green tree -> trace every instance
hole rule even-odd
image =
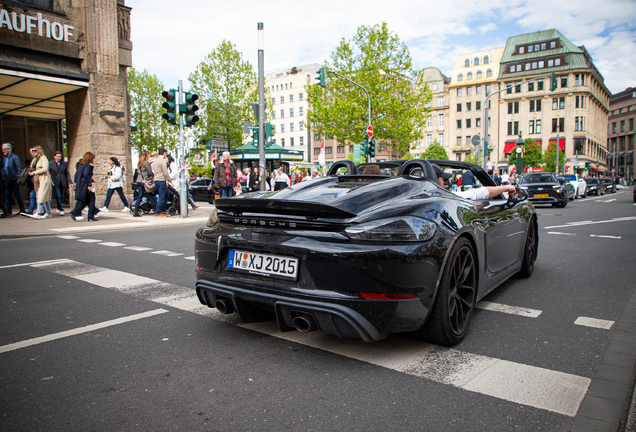
[[[408,160],[413,159],[413,155],[409,152],[411,151],[407,151],[401,158],[403,160]]]
[[[525,142],[524,163],[524,167],[541,167],[543,160],[542,148],[537,142],[530,138],[526,138]],[[516,165],[517,156],[516,149],[513,150],[508,159],[508,165]]]
[[[421,156],[422,159],[430,159],[445,160],[449,160],[448,154],[442,145],[435,139],[429,146],[425,152]]]
[[[544,170],[550,172],[556,172],[556,142],[550,142],[547,149],[543,154]],[[561,170],[565,162],[565,153],[559,149],[559,163]]]
[[[465,162],[471,163],[477,165],[479,165],[479,159],[478,154],[475,154],[471,153],[466,157]]]
[[[349,41],[342,40],[325,65],[326,69],[338,73],[367,88],[371,101],[371,119],[378,148],[381,142],[400,152],[404,152],[421,139],[426,118],[432,109],[426,106],[433,98],[427,85],[419,85],[408,48],[395,34],[390,32],[385,21],[381,25],[359,27],[355,36]],[[333,137],[340,142],[360,142],[365,138],[364,132],[368,119],[368,103],[366,94],[363,90],[336,75],[327,73],[327,89],[311,83],[305,86],[311,105],[307,119],[314,132]]]
[[[149,73],[144,69],[140,72],[131,67],[128,71],[128,90],[130,98],[131,122],[138,130],[131,132],[131,145],[139,151],[144,150],[152,151],[160,147],[171,149],[176,147],[178,140],[178,128],[169,124],[160,117],[166,110],[161,107],[164,100],[161,95],[163,85],[156,76]]]
[[[354,157],[354,156],[353,152],[348,152],[347,156],[346,157],[347,160],[353,161]]]
[[[248,121],[256,125],[256,119],[250,104],[258,102],[258,96],[257,75],[249,62],[243,59],[241,54],[231,42],[223,40],[213,51],[209,53],[189,76],[191,91],[199,95],[199,104],[202,122],[197,132],[197,138],[202,139],[220,138],[227,142],[231,150],[241,146],[244,140],[243,123]]]

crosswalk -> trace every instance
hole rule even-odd
[[[193,287],[183,287],[142,276],[67,259],[59,259],[0,267],[0,269],[21,266],[37,268],[97,286],[117,291],[166,306],[196,314],[279,338],[302,344],[421,378],[508,401],[573,417],[575,416],[591,382],[589,378],[520,363],[433,345],[399,337],[393,337],[371,344],[356,340],[338,338],[320,333],[280,332],[275,322],[242,324],[235,315],[222,315],[216,310],[200,304]],[[510,314],[529,319],[537,319],[543,311],[488,302],[480,302],[477,307],[493,312]],[[105,247],[126,249],[154,253],[170,258],[183,259],[183,253],[167,251],[103,241],[96,239],[83,239],[73,236],[62,236],[63,239],[76,241],[89,240]],[[612,328],[613,321],[580,317],[575,324],[603,329]]]

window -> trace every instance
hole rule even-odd
[[[329,147],[325,147],[325,154],[332,154],[332,148],[331,146]]]
[[[564,130],[564,118],[553,118],[552,121],[552,133],[556,133],[563,132]]]
[[[281,133],[284,133],[285,131],[285,124],[282,124],[280,125],[281,129]]]
[[[475,57],[473,60],[473,65],[475,65],[475,66],[480,64],[480,60],[479,57]]]
[[[612,124],[612,133],[616,133],[617,131],[617,124],[618,123],[614,122]]]
[[[294,132],[294,123],[290,123],[290,132]]]
[[[290,117],[294,117],[294,109],[292,108],[290,108]]]
[[[471,111],[471,102],[467,102],[466,105],[466,109],[467,111]]]
[[[575,116],[575,120],[574,129],[576,131],[582,130],[580,128],[579,120],[579,116]]]
[[[444,124],[444,114],[439,114],[438,117],[438,124],[439,126],[443,126]]]
[[[274,109],[273,112],[272,118],[275,119],[276,119],[276,112]]]
[[[492,85],[488,84],[486,86],[486,96],[490,95],[491,91],[491,86]]]
[[[542,51],[547,49],[547,44],[545,43],[541,43],[541,49]]]
[[[563,88],[567,88],[568,86],[568,80],[567,76],[562,76],[561,79],[561,87]]]
[[[565,97],[561,97],[559,100],[559,108],[561,109],[565,109]]]
[[[471,136],[465,136],[466,140],[465,142],[466,146],[470,146],[471,144]]]
[[[511,83],[507,83],[506,85],[507,89],[506,94],[512,94],[512,85]]]
[[[294,139],[292,136],[290,139],[290,146],[292,146],[293,148],[294,144]],[[292,129],[293,131],[293,128]]]
[[[460,97],[462,96],[462,88],[458,88],[457,91],[457,96]]]
[[[444,134],[442,133],[441,132],[438,136],[438,143],[443,146],[444,142]]]
[[[534,120],[530,120],[529,123],[529,134],[534,134]]]
[[[528,91],[534,91],[534,81],[530,81],[528,84]]]
[[[444,97],[439,97],[438,100],[438,106],[440,107],[444,106]]]
[[[457,77],[457,81],[459,82],[463,81],[463,74],[461,73],[459,73]]]
[[[467,119],[466,120],[466,128],[471,128],[471,119],[469,118]]]
[[[538,63],[536,62],[532,62],[531,64],[531,68],[533,69],[537,69]]]
[[[476,101],[476,110],[481,110],[481,101]]]
[[[463,120],[459,119],[457,121],[457,128],[460,129],[462,128],[462,121]]]
[[[535,44],[534,47],[535,52],[539,51],[540,50],[540,46],[539,44]]]
[[[432,121],[431,117],[428,117],[426,120],[426,127],[430,128],[432,125]]]
[[[304,95],[303,93],[299,93],[299,101],[303,101],[304,99]]]
[[[457,142],[456,144],[459,148],[462,144],[461,139],[461,136],[458,136],[457,138]]]
[[[287,91],[288,87],[288,84],[285,84],[285,88]]]
[[[466,95],[469,96],[472,94],[472,87],[467,87],[466,90]]]
[[[524,48],[522,45],[520,48],[519,46],[518,53],[520,54],[524,54]]]
[[[337,146],[337,153],[345,154],[344,153],[344,148],[345,150],[344,146]]]
[[[303,145],[304,143],[304,137],[300,136],[302,137],[299,137],[299,145]],[[301,124],[302,126],[302,123]],[[301,129],[302,131],[302,128]]]
[[[486,76],[488,77],[492,77],[492,69],[488,68],[490,69],[487,69]]]
[[[284,110],[280,110],[280,115],[281,113],[280,118],[284,118]]]
[[[510,102],[508,104],[508,114],[513,114],[513,104],[514,103]]]
[[[515,72],[515,66],[513,65],[511,66],[510,67],[510,71],[511,73]]]
[[[272,103],[274,106],[275,102],[275,97],[273,97],[272,99]]]
[[[473,78],[473,73],[469,71],[467,74],[467,80],[472,80]]]
[[[579,86],[580,84],[580,76],[581,75],[577,74],[575,76],[575,86]]]
[[[507,127],[507,134],[510,135],[518,135],[518,130],[519,130],[517,121],[513,122],[508,122]]]
[[[554,60],[550,59],[547,64],[548,64],[548,67],[553,67],[554,65]]]
[[[486,55],[484,57],[483,63],[485,64],[489,64],[489,57],[490,56]]]
[[[575,108],[584,108],[584,96],[576,96],[575,99]]]
[[[438,90],[438,85],[437,83],[433,83],[432,86],[432,90]]]
[[[556,66],[560,66],[561,62],[560,58],[558,58],[554,60],[554,65]]]
[[[475,125],[477,128],[481,127],[481,118],[476,118],[475,121]]]
[[[634,118],[630,118],[632,119],[629,119],[629,131],[634,130]]]
[[[556,47],[556,41],[551,41],[550,44],[550,49],[555,49]]]
[[[283,104],[284,104],[284,96],[281,96],[280,99],[280,103]]]
[[[314,155],[319,155],[320,153],[320,148],[314,148]]]
[[[530,102],[529,100],[529,111],[531,112],[535,112],[535,102],[536,102],[535,100],[531,100]]]
[[[552,104],[552,108],[553,110],[557,110],[558,108],[558,98],[553,98]]]
[[[475,88],[476,90],[476,94],[479,95],[481,94],[481,87],[483,86],[477,86]]]
[[[544,88],[544,81],[545,80],[541,79],[537,81],[537,90],[543,90]]]
[[[534,46],[530,45],[528,47],[528,53],[534,52],[533,51],[533,47]]]
[[[302,131],[304,130],[304,124],[303,122],[299,122],[299,130]]]
[[[477,79],[481,79],[482,77],[482,71],[480,70],[479,69],[476,73],[476,77]]]
[[[429,146],[432,144],[432,134],[427,134],[426,137],[426,145]]]
[[[283,138],[281,138],[281,146],[284,147],[285,147],[285,139]]]
[[[464,62],[464,66],[467,67],[471,66],[470,65],[470,61],[467,57]]]
[[[299,107],[299,116],[303,116],[304,114],[304,107]]]
[[[462,110],[462,105],[463,104],[459,103],[457,105],[457,112],[461,112]]]
[[[625,132],[625,120],[622,120],[620,124],[621,132]]]
[[[530,63],[526,63],[525,66],[524,70],[528,71],[529,70],[531,69],[531,65]]]
[[[539,61],[538,63],[538,67],[540,68],[544,68],[545,67],[544,65],[544,61]]]
[[[535,133],[540,134],[541,132],[541,120],[536,120],[535,125]]]
[[[321,139],[321,138],[320,134],[315,134],[314,136],[314,140],[316,141],[320,141]]]
[[[272,130],[275,134],[276,132],[276,125],[272,125]]]
[[[294,102],[294,95],[292,94],[293,95],[289,95],[289,102],[292,103]]]

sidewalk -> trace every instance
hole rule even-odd
[[[178,215],[162,218],[157,218],[151,213],[138,218],[132,217],[131,213],[124,213],[119,210],[113,210],[98,218],[96,222],[88,222],[86,218],[86,212],[83,220],[73,221],[70,215],[70,209],[65,206],[65,216],[60,216],[53,210],[52,218],[40,220],[20,215],[15,215],[0,219],[0,240],[8,239],[69,234],[114,230],[139,229],[154,227],[195,224],[205,225],[214,205],[200,203],[200,207],[196,210],[189,210],[187,219]]]

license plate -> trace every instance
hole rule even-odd
[[[298,259],[289,257],[236,250],[230,250],[228,264],[228,268],[232,270],[246,272],[253,274],[295,280],[297,275],[298,267]]]
[[[536,194],[535,193],[534,198],[548,198],[549,196],[549,194]]]

